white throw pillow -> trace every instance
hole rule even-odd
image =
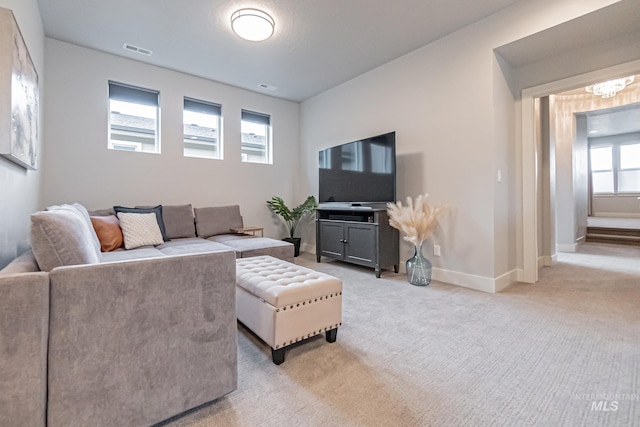
[[[158,245],[164,242],[156,217],[155,213],[148,213],[144,214],[136,213],[129,213],[119,212],[117,215],[120,222],[120,226],[123,233],[125,249],[132,249],[143,246]]]

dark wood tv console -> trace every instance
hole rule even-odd
[[[321,262],[321,257],[324,256],[355,264],[374,268],[378,279],[382,269],[393,267],[394,272],[398,273],[399,261],[399,234],[397,230],[390,226],[385,204],[370,205],[365,204],[352,206],[339,204],[339,206],[319,207],[316,212],[316,246],[317,262]]]

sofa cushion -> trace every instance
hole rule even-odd
[[[137,260],[151,258],[157,258],[166,256],[162,252],[157,249],[153,247],[141,247],[136,249],[128,250],[123,249],[109,252],[102,253],[102,263],[120,261]]]
[[[163,254],[172,256],[173,255],[183,255],[201,253],[232,251],[234,250],[228,246],[218,243],[202,240],[202,242],[193,242],[189,243],[185,242],[179,245],[168,246],[163,248],[157,247]],[[183,239],[187,241],[191,239]]]
[[[118,218],[114,215],[107,216],[91,216],[90,218],[94,229],[97,235],[101,245],[101,252],[107,252],[115,250],[123,246],[124,240]]]
[[[251,235],[245,234],[221,234],[223,235],[218,235],[212,236],[207,238],[207,240],[220,243],[224,243],[228,241],[236,240],[241,239],[250,239],[256,237]]]
[[[163,205],[158,205],[153,207],[135,207],[135,208],[120,206],[114,206],[113,208],[116,215],[121,212],[130,213],[154,213],[164,242],[169,240],[169,239],[166,233],[165,227],[163,219]]]
[[[293,244],[279,240],[269,238],[257,237],[250,237],[252,238],[229,240],[225,241],[224,245],[231,247],[238,253],[239,257],[244,258],[265,255],[267,255],[284,260],[291,261],[294,259],[294,248]]]
[[[79,217],[86,226],[92,241],[95,247],[98,252],[100,251],[100,242],[90,220],[90,216],[86,208],[82,205],[78,203],[74,203],[72,204],[54,205],[46,208],[47,211],[51,211],[60,210],[68,211]]]
[[[182,238],[172,239],[171,241],[162,243],[162,244],[156,246],[156,249],[162,250],[162,249],[175,246],[179,246],[187,244],[187,245],[196,244],[205,244],[209,242],[209,240],[196,237],[192,237],[190,238]]]
[[[123,233],[125,250],[133,249],[144,246],[149,246],[158,245],[163,243],[163,239],[157,219],[156,213],[152,212],[146,213],[137,213],[119,212],[117,215],[120,221],[120,225]]]
[[[79,216],[69,210],[61,209],[57,210],[37,212],[31,215],[31,242],[34,255],[39,266],[42,271],[50,271],[54,268],[67,265],[92,264],[99,263],[101,259],[100,250],[96,248],[89,228]]]
[[[184,205],[163,205],[162,213],[167,237],[170,239],[196,237],[193,209],[191,204]]]
[[[240,213],[240,209],[237,204],[232,206],[194,208],[195,221],[197,234],[199,237],[206,238],[216,235],[229,233],[231,229],[239,228],[243,228],[243,221]]]

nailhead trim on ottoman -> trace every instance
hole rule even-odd
[[[236,304],[238,320],[250,329],[272,348],[273,363],[279,364],[284,361],[284,347],[325,332],[329,342],[335,342],[338,327],[341,326],[342,284],[340,279],[269,256],[242,258],[236,260],[237,269]]]

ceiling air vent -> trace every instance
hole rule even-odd
[[[260,88],[265,89],[270,91],[274,91],[277,90],[277,87],[264,83],[262,83],[258,85]]]
[[[144,48],[139,47],[126,43],[123,44],[123,49],[124,49],[131,52],[138,53],[143,55],[150,56],[152,55],[152,51]]]

